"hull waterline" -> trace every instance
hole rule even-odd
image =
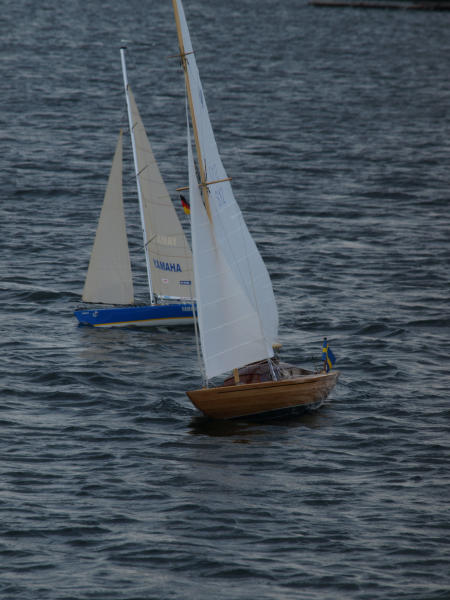
[[[138,326],[170,326],[189,325],[193,323],[193,317],[192,304],[188,303],[171,304],[140,306],[85,309],[73,311],[80,325],[95,327],[115,327]]]
[[[232,419],[236,418],[269,416],[296,409],[314,409],[319,407],[326,399],[338,380],[339,374],[338,370],[327,373],[321,373],[289,378],[278,381],[221,386],[213,388],[207,388],[186,392],[193,404],[206,416],[217,419]]]

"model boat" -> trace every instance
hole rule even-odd
[[[132,146],[143,241],[143,255],[145,259],[149,291],[149,304],[138,305],[134,302],[133,280],[128,245],[122,195],[122,133],[120,133],[101,212],[82,297],[83,302],[97,305],[93,308],[84,306],[74,312],[80,324],[101,327],[140,325],[140,326],[163,325],[168,326],[192,324],[194,291],[193,280],[192,253],[154,156],[132,92],[128,82],[125,58],[125,48],[121,48],[121,57],[130,133]]]
[[[187,24],[181,0],[173,0],[174,11],[190,116],[187,121],[189,188],[194,275],[203,378],[203,388],[186,392],[193,404],[208,417],[223,419],[258,417],[315,408],[322,404],[337,382],[339,372],[325,369],[313,372],[280,362],[275,356],[278,334],[278,311],[268,271],[244,221],[219,154],[211,124]],[[228,372],[234,373],[221,384],[212,386],[210,380]],[[197,161],[195,165],[191,139],[191,126],[194,137]]]

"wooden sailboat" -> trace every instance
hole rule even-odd
[[[195,168],[188,121],[188,156],[192,243],[198,320],[205,387],[187,393],[193,404],[207,416],[222,419],[271,415],[282,412],[317,407],[322,404],[336,383],[339,375],[337,371],[313,372],[280,362],[273,356],[278,334],[278,313],[269,274],[245,223],[220,157],[212,129],[181,0],[172,0],[177,28],[181,60],[184,70],[188,103],[197,156],[197,168]],[[208,380],[232,370],[234,375],[221,385],[208,388]]]
[[[82,297],[83,302],[112,306],[80,309],[74,312],[80,324],[101,327],[136,325],[172,325],[193,324],[193,300],[194,296],[192,254],[174,207],[161,175],[149,142],[132,92],[128,83],[125,59],[125,48],[120,48],[136,179],[150,298],[150,305],[135,305],[132,276],[122,199],[122,133],[119,138],[98,226]]]

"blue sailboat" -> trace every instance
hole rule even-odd
[[[155,159],[132,92],[128,83],[125,58],[125,48],[121,48],[121,57],[135,170],[150,300],[149,304],[139,305],[134,303],[133,282],[123,206],[122,189],[122,131],[119,136],[99,221],[82,297],[85,306],[77,309],[74,313],[80,324],[96,327],[129,326],[171,326],[193,324],[194,289],[193,278],[192,253]]]

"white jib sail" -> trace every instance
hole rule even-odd
[[[234,274],[216,241],[200,192],[196,176],[188,128],[188,152],[191,223],[197,307],[202,351],[206,377],[210,378],[243,365],[267,358],[273,354],[267,345],[259,316]]]
[[[128,88],[137,155],[138,169],[142,197],[144,218],[149,252],[153,291],[156,295],[183,298],[194,298],[192,257],[192,253],[169,195],[153,153],[131,90]]]
[[[253,239],[248,230],[239,207],[236,201],[229,180],[209,185],[209,201],[216,242],[241,286],[260,317],[268,347],[277,341],[278,331],[278,313],[269,274]],[[174,0],[177,8],[187,67],[187,73],[191,94],[195,122],[197,127],[200,149],[207,183],[228,178],[219,154],[210,120],[200,78],[181,1]]]
[[[134,300],[132,276],[122,198],[122,130],[118,140],[106,190],[86,279],[82,297],[83,301],[90,302],[112,304],[132,304]]]

